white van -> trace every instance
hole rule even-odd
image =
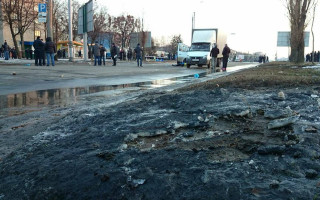
[[[177,56],[177,65],[180,66],[184,66],[184,63],[186,63],[186,60],[189,48],[188,46],[182,43],[178,43]]]

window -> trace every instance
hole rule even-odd
[[[35,37],[40,36],[41,36],[41,31],[37,30],[34,32],[35,36]]]

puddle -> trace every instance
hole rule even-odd
[[[78,101],[77,97],[84,95],[106,92],[111,92],[110,94],[114,93],[110,91],[117,91],[121,90],[128,91],[144,90],[156,88],[184,82],[189,82],[195,79],[193,74],[188,76],[179,77],[168,79],[157,80],[144,82],[125,84],[117,85],[96,86],[92,86],[72,88],[64,88],[44,90],[34,91],[23,93],[4,95],[0,96],[0,110],[11,108],[34,107],[52,105],[64,106],[76,103]],[[207,76],[207,72],[199,74],[199,78]]]
[[[127,92],[141,90],[145,90],[157,88],[176,84],[185,83],[198,79],[205,77],[212,72],[208,70],[205,72],[184,76],[166,79],[161,79],[152,81],[115,85],[99,85],[82,87],[68,88],[63,88],[43,90],[34,91],[23,93],[12,94],[6,95],[0,95],[0,117],[20,114],[19,113],[23,110],[29,109],[33,107],[41,108],[47,106],[65,106],[75,104],[81,100],[79,97],[82,95],[99,95],[112,95]],[[254,66],[252,64],[247,66],[234,66],[227,70],[230,72]]]

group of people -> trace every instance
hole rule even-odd
[[[94,46],[93,46],[92,50],[94,57],[94,66],[101,65],[105,65],[106,53],[106,49],[101,43],[99,46],[98,41],[96,41]],[[136,49],[135,47],[134,51],[136,58],[138,67],[142,67],[142,61],[143,49],[141,48],[139,43],[138,43]],[[118,49],[114,42],[112,45],[110,49],[111,57],[113,61],[113,65],[111,66],[116,66],[117,62],[118,54]],[[130,59],[131,61],[133,53],[131,48],[129,48],[127,56],[129,61]],[[119,51],[120,58],[121,60],[124,59],[124,52]]]
[[[17,59],[18,55],[17,56],[17,52],[14,47],[12,48],[10,48],[9,44],[8,46],[6,39],[4,43],[4,44],[1,45],[0,50],[0,56],[1,58],[5,58],[5,60],[9,60],[10,56],[13,59]]]
[[[35,63],[36,66],[45,66],[47,63],[47,66],[50,66],[50,59],[53,67],[55,64],[54,59],[54,55],[56,52],[56,47],[51,37],[48,37],[47,36],[45,44],[41,39],[39,35],[35,41],[34,41],[33,45],[34,49]],[[47,61],[46,63],[45,61],[45,56]]]
[[[98,63],[98,65],[102,65],[102,61],[103,61],[103,65],[105,65],[105,61],[106,57],[105,55],[106,49],[101,43],[100,46],[96,40],[94,47],[93,45],[94,64],[95,67]]]
[[[315,50],[314,52],[312,52],[306,55],[306,62],[320,62],[320,51],[316,52]]]
[[[212,57],[211,61],[211,65],[214,70],[217,65],[217,57],[220,52],[220,51],[216,44],[215,44],[211,50],[210,53],[211,59]],[[222,71],[226,71],[227,67],[227,64],[229,59],[229,55],[231,52],[231,51],[227,44],[225,44],[225,48],[224,46],[222,53],[223,57],[223,62]]]

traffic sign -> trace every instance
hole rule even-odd
[[[46,8],[46,4],[39,3],[38,6],[38,12],[46,12],[47,11]]]
[[[39,16],[38,21],[40,23],[46,23],[46,18],[42,17],[40,18]]]

